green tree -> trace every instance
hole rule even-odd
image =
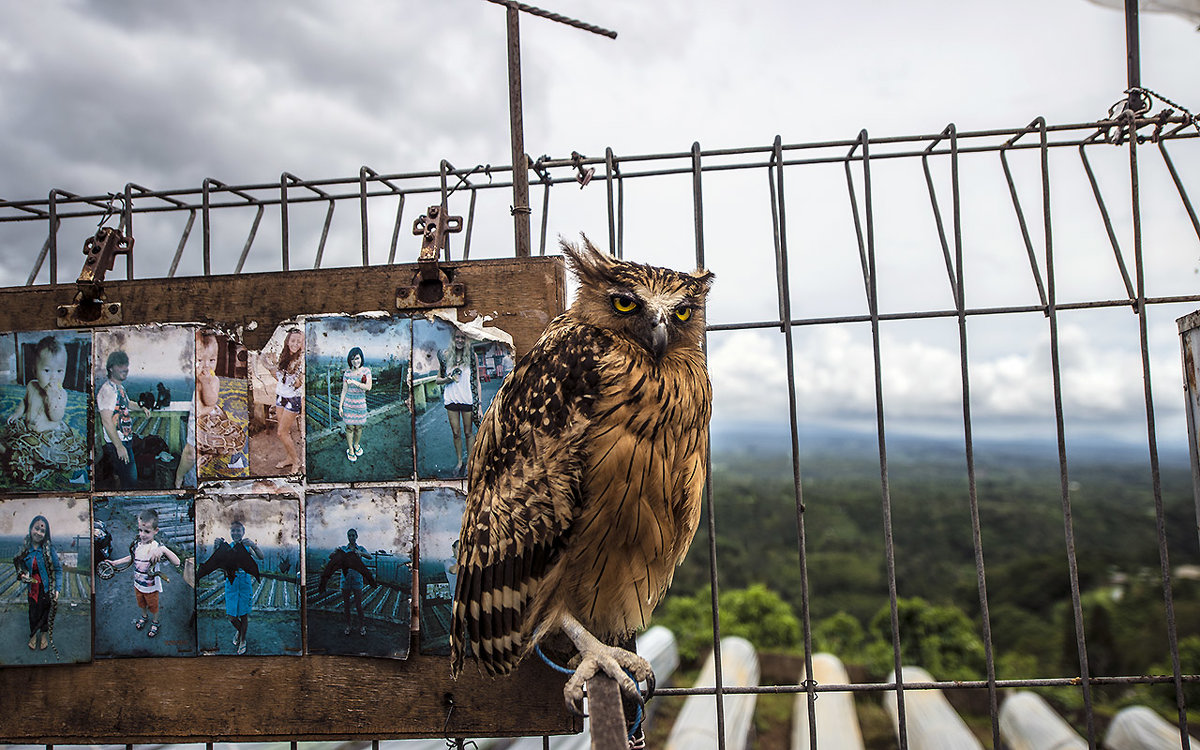
[[[844,662],[861,659],[866,639],[866,633],[856,617],[842,611],[817,623],[813,629],[812,636],[813,651],[826,652],[836,655]]]
[[[791,608],[777,593],[769,589],[764,584],[756,583],[747,588],[723,593],[719,596],[722,636],[739,636],[747,639],[759,650],[784,650],[793,649],[799,645],[801,640],[801,625]]]
[[[693,596],[672,595],[668,597],[655,613],[654,624],[667,627],[675,637],[680,660],[684,663],[695,663],[712,648],[712,633],[711,600],[707,591]]]
[[[984,646],[971,621],[961,610],[953,606],[934,606],[919,597],[897,600],[897,607],[902,664],[922,667],[938,680],[948,679],[967,680],[980,678],[985,668]],[[876,674],[885,675],[893,669],[890,608],[884,605],[871,621],[870,629],[875,641],[868,647],[868,664]]]
[[[734,589],[720,593],[721,636],[738,636],[748,639],[758,650],[785,650],[798,648],[801,641],[801,626],[790,606],[776,593],[762,584],[754,584],[745,589]],[[685,663],[694,663],[711,650],[713,633],[711,595],[706,590],[691,596],[670,596],[659,609],[653,621],[670,629],[675,636],[680,657]]]

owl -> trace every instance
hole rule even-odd
[[[546,637],[564,635],[579,653],[579,664],[563,691],[569,709],[581,711],[584,682],[600,670],[613,677],[627,695],[637,697],[636,681],[654,682],[648,662],[616,645],[646,625],[688,549],[697,528],[707,467],[711,390],[702,347],[706,298],[714,275],[703,269],[687,273],[619,260],[598,251],[584,235],[581,248],[562,240],[564,255],[580,286],[572,306],[552,322],[504,383],[483,418],[469,462],[467,503],[460,536],[458,576],[452,614],[452,674],[457,677],[469,652],[489,675],[507,674]]]

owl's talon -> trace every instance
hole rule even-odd
[[[568,710],[577,715],[584,715],[582,709],[585,683],[599,672],[605,674],[616,681],[622,693],[641,704],[653,693],[654,675],[648,661],[632,652],[621,648],[599,644],[581,654],[580,663],[564,687],[564,697]],[[643,696],[636,685],[641,681],[647,682],[647,695]]]
[[[651,699],[655,693],[656,683],[656,678],[652,670],[644,679],[646,683],[646,689],[640,693],[643,705]]]

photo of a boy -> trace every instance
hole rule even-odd
[[[94,502],[96,520],[102,521],[115,540],[114,546],[122,549],[124,539],[129,538],[126,555],[107,561],[98,571],[96,585],[96,656],[159,656],[194,655],[196,651],[194,615],[195,598],[192,586],[194,524],[190,499],[166,496],[96,498]]]
[[[301,586],[298,562],[300,555],[300,489],[286,483],[262,482],[253,484],[253,495],[246,485],[230,483],[209,488],[196,499],[197,566],[195,570],[197,641],[201,655],[299,655],[302,651],[300,612]]]
[[[305,495],[307,632],[307,652],[311,654],[338,654],[407,659],[411,636],[412,593],[416,515],[415,498],[411,491],[391,488],[353,488]]]
[[[152,639],[157,636],[160,628],[160,612],[159,593],[164,590],[160,569],[160,562],[164,557],[177,567],[181,565],[181,560],[175,553],[155,539],[158,532],[158,514],[153,508],[139,512],[137,519],[137,536],[130,548],[130,555],[113,561],[114,568],[133,563],[133,574],[132,579],[136,603],[142,615],[133,622],[134,629],[141,630],[150,621],[146,635]]]

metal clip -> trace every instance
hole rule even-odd
[[[101,226],[94,235],[85,241],[83,251],[86,258],[77,283],[77,291],[72,303],[58,306],[56,320],[57,327],[64,328],[118,324],[122,322],[120,302],[107,302],[103,286],[105,274],[113,268],[117,256],[130,254],[135,240],[124,235],[117,229]]]
[[[573,167],[577,170],[576,180],[579,184],[581,190],[587,186],[595,175],[595,167],[584,168],[582,161],[584,157],[579,152],[573,151],[571,155]]]
[[[398,287],[396,305],[399,310],[447,307],[458,307],[465,304],[465,288],[463,284],[452,282],[452,271],[438,266],[439,255],[445,248],[448,234],[462,231],[462,217],[448,215],[448,210],[443,206],[430,206],[426,214],[421,216],[414,222],[413,234],[422,236],[422,243],[418,261],[418,272],[414,275],[411,286]]]

